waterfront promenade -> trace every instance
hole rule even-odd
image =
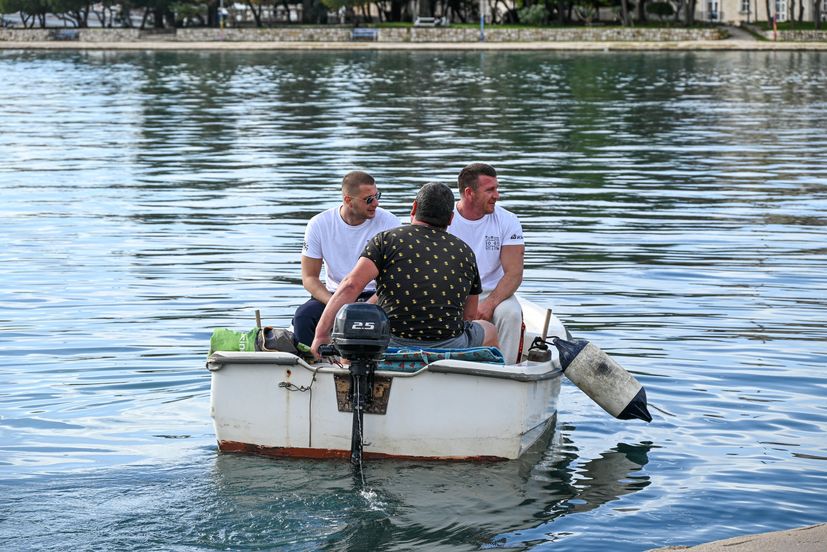
[[[242,50],[258,51],[279,50],[399,50],[422,51],[461,51],[465,50],[486,51],[827,51],[827,42],[777,42],[739,39],[723,39],[718,40],[666,41],[542,41],[520,42],[355,42],[267,41],[165,41],[143,40],[108,42],[62,41],[0,41],[0,49],[13,50],[167,50],[219,51]]]
[[[702,552],[823,552],[827,547],[827,523],[823,523],[789,530],[742,536],[712,542],[689,547],[680,546],[659,548],[650,552],[672,552],[677,551]]]

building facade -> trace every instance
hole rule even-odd
[[[767,14],[767,0],[699,0],[696,9],[696,17],[699,21],[722,22],[731,24],[748,23],[759,21],[771,21],[775,15],[777,21],[781,22],[793,20],[798,21],[803,6],[802,21],[812,22],[814,20],[815,2],[821,2],[820,8],[822,21],[827,21],[827,0],[769,0],[770,15]]]

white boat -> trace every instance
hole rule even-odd
[[[546,359],[536,361],[525,358],[518,364],[496,364],[453,359],[436,360],[412,372],[376,370],[371,402],[364,414],[362,457],[453,460],[516,459],[553,430],[562,373],[557,350],[550,346]],[[321,458],[350,458],[353,416],[348,397],[350,378],[349,368],[326,362],[311,364],[288,352],[214,352],[206,364],[211,372],[211,411],[220,450],[277,456]],[[566,329],[550,312],[521,299],[526,327],[523,352],[527,351],[537,335],[566,337]]]

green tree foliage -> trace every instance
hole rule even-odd
[[[47,0],[49,7],[49,11],[65,21],[71,22],[74,26],[83,28],[88,27],[88,18],[90,10],[90,4],[89,0]]]
[[[206,10],[205,5],[182,1],[177,1],[169,5],[175,16],[176,27],[199,26],[205,25],[203,14]]]
[[[136,8],[144,10],[141,26],[142,29],[146,27],[151,18],[152,27],[156,28],[173,27],[175,23],[175,18],[171,7],[175,0],[132,0],[132,6]]]
[[[574,5],[574,12],[577,16],[579,20],[584,22],[588,25],[598,18],[599,12],[599,6],[592,2],[579,2]]]
[[[343,7],[351,7],[351,8],[357,4],[356,0],[321,0],[321,3],[331,11],[336,11]]]
[[[91,10],[98,21],[101,27],[114,27],[116,20],[123,16],[122,5],[118,0],[102,0],[91,5]]]
[[[46,28],[46,14],[51,11],[49,6],[47,0],[0,0],[0,13],[18,13],[25,27],[33,27],[37,24],[42,28]]]
[[[675,14],[675,10],[671,2],[663,1],[650,2],[646,7],[646,12],[655,16],[662,21],[674,15]]]
[[[544,3],[539,3],[518,9],[518,14],[520,22],[529,25],[542,25],[548,22],[549,13]]]

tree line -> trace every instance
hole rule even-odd
[[[49,13],[66,25],[81,28],[90,27],[90,20],[102,27],[132,27],[161,29],[188,26],[220,26],[220,0],[199,1],[195,0],[102,0],[94,3],[89,0],[0,0],[0,13],[18,13],[25,27],[46,27]],[[252,25],[259,27],[292,22],[288,20],[273,18],[277,12],[288,13],[300,3],[301,20],[295,23],[318,24],[334,22],[357,23],[371,23],[412,21],[416,17],[441,16],[454,23],[473,23],[479,21],[480,0],[421,0],[415,4],[408,0],[296,0],[236,0],[244,5],[252,18]],[[612,22],[628,26],[646,23],[650,21],[688,25],[695,24],[696,0],[517,0],[513,3],[506,0],[488,0],[488,22],[495,24],[559,25],[576,24],[591,24],[600,20],[601,7],[612,14]],[[133,12],[140,14],[140,24],[133,23]],[[343,14],[330,22],[329,13]],[[230,7],[234,0],[226,0],[225,6]],[[765,0],[769,11],[770,0]]]

